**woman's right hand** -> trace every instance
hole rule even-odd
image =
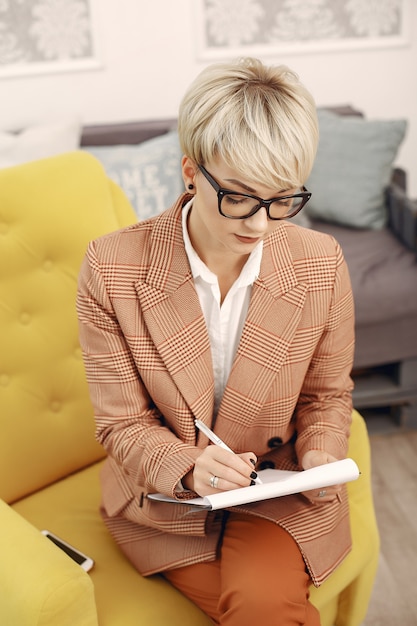
[[[254,468],[257,458],[253,452],[248,452],[240,454],[235,454],[216,445],[210,445],[205,448],[197,459],[194,468],[182,479],[182,483],[185,488],[197,492],[201,497],[221,491],[226,491],[251,485],[257,476]],[[210,481],[213,477],[217,477],[217,481],[214,481],[216,487],[212,486]]]

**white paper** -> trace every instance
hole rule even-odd
[[[160,494],[148,494],[148,498],[162,502],[168,502],[205,508],[215,510],[292,494],[315,489],[319,489],[338,484],[343,484],[357,479],[360,474],[358,466],[351,458],[315,467],[308,470],[297,472],[270,469],[259,471],[258,475],[263,483],[238,489],[216,493],[212,495],[186,500],[179,500]]]

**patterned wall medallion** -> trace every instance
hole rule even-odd
[[[55,71],[72,71],[98,67],[97,39],[93,19],[93,3],[98,0],[0,0],[0,77],[14,76]]]
[[[409,21],[410,0],[195,0],[198,54],[203,59],[229,58],[244,55],[266,55],[300,53],[329,50],[343,50],[408,44],[407,26]]]

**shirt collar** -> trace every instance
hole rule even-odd
[[[200,277],[208,283],[217,283],[217,277],[205,264],[200,258],[192,246],[188,231],[187,222],[188,215],[193,203],[193,198],[184,207],[182,211],[182,227],[185,249],[190,265],[192,274],[194,279]],[[252,251],[247,260],[236,282],[236,287],[243,287],[251,285],[257,279],[259,275],[263,249],[263,241],[260,241]]]

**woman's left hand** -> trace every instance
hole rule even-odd
[[[328,487],[302,492],[305,497],[311,502],[315,504],[322,504],[332,502],[338,499],[340,502],[342,485],[336,485]],[[302,468],[305,470],[321,465],[337,461],[338,459],[331,455],[323,451],[317,450],[309,450],[303,457],[301,461]]]

